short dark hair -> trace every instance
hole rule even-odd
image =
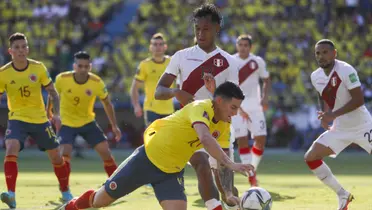
[[[74,54],[74,58],[75,60],[79,59],[90,60],[90,55],[85,51],[80,51]]]
[[[214,97],[221,96],[222,98],[229,99],[235,98],[240,100],[244,100],[245,97],[242,91],[239,86],[232,82],[227,81],[218,86],[215,91],[214,96]]]
[[[252,45],[252,36],[248,34],[244,34],[240,35],[237,39],[237,42],[241,41],[239,40],[244,40],[248,41],[250,46]]]
[[[330,45],[332,49],[335,49],[335,45],[334,42],[328,39],[322,39],[318,41],[315,46],[322,44],[326,44]]]
[[[196,22],[194,21],[198,18],[209,17],[209,16],[211,17],[211,21],[218,24],[219,25],[221,25],[222,21],[222,16],[218,8],[213,4],[204,4],[197,8],[195,9],[193,13],[193,21]]]
[[[154,40],[159,39],[164,41],[165,42],[166,41],[164,35],[161,33],[156,33],[152,36],[151,40]]]
[[[13,34],[8,38],[10,39],[8,39],[10,47],[12,45],[14,41],[20,40],[24,40],[27,41],[27,40],[26,36],[22,33],[17,32]]]

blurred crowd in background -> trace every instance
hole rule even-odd
[[[264,58],[272,79],[272,89],[270,99],[270,107],[266,114],[268,126],[268,147],[289,147],[293,150],[305,149],[309,147],[314,139],[323,131],[316,117],[317,105],[317,96],[310,82],[310,75],[317,67],[314,56],[314,44],[318,39],[329,38],[335,42],[339,59],[344,60],[356,68],[362,82],[367,107],[372,110],[372,17],[372,0],[217,0],[211,1],[219,7],[223,16],[223,27],[219,37],[218,45],[231,54],[235,54],[235,40],[240,34],[249,33],[253,38],[253,52]],[[74,52],[83,49],[89,52],[93,58],[93,71],[104,79],[117,105],[121,104],[130,109],[129,102],[129,93],[130,85],[139,62],[149,56],[148,50],[150,37],[157,32],[165,34],[168,44],[167,54],[172,55],[176,51],[193,45],[194,38],[191,17],[193,9],[205,1],[198,0],[140,0],[136,1],[124,0],[78,0],[1,0],[0,5],[0,65],[9,62],[10,58],[7,52],[8,45],[7,37],[14,32],[26,33],[30,47],[30,58],[42,61],[48,68],[53,79],[60,72],[71,70]],[[126,125],[123,140],[125,147],[134,146],[133,136],[138,137],[142,130],[134,130]],[[120,33],[110,32],[106,26],[115,20],[115,16],[129,19],[113,26],[125,29]],[[134,3],[137,7],[136,13],[126,18],[129,14],[125,8]],[[3,137],[3,129],[0,128],[0,145]],[[106,134],[111,135],[108,127]]]

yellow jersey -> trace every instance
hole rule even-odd
[[[146,154],[151,162],[162,171],[166,173],[175,173],[181,171],[194,153],[197,150],[203,147],[193,127],[193,124],[202,123],[209,127],[210,132],[220,145],[223,148],[229,148],[230,124],[226,122],[220,121],[216,122],[214,119],[214,113],[212,100],[208,99],[209,100],[200,100],[192,102],[168,117],[156,120],[148,127],[144,133],[144,142]]]
[[[28,64],[25,69],[16,69],[12,62],[5,65],[0,68],[0,93],[7,92],[7,100],[9,112],[9,120],[17,120],[29,123],[40,124],[48,121],[46,114],[45,106],[42,94],[42,87],[48,86],[52,81],[46,68],[42,62],[36,61],[31,59],[27,59]]]
[[[157,84],[160,78],[161,77],[170,61],[170,57],[166,55],[164,62],[160,63],[155,62],[152,58],[148,58],[140,62],[135,75],[135,79],[144,82],[145,97],[143,110],[145,110],[154,112],[158,114],[165,115],[170,114],[174,112],[174,108],[172,99],[166,100],[155,100],[155,93]]]
[[[80,127],[91,122],[95,120],[94,106],[97,95],[100,99],[104,99],[108,96],[108,92],[104,83],[100,77],[92,73],[89,73],[89,78],[84,84],[80,84],[75,81],[74,76],[74,72],[70,71],[59,74],[56,78],[55,86],[60,96],[60,112],[62,125],[65,125],[71,127]]]

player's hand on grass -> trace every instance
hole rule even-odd
[[[120,129],[116,126],[114,126],[113,129],[113,134],[114,132],[116,142],[119,142],[122,136]]]
[[[249,176],[254,173],[254,167],[250,164],[249,164],[234,163],[229,166],[228,167],[233,171],[238,172],[246,176]]]
[[[251,120],[248,113],[244,111],[244,110],[240,108],[239,111],[239,113],[245,121],[247,121],[251,122]]]
[[[174,94],[176,98],[181,104],[185,106],[186,105],[191,102],[194,101],[194,96],[185,91],[179,89],[175,89],[175,93]]]
[[[55,126],[57,132],[59,131],[61,127],[61,123],[60,116],[58,115],[53,115],[51,119],[51,123]]]
[[[135,106],[134,109],[135,116],[139,118],[140,116],[141,118],[143,114],[142,109],[139,105],[137,106]]]
[[[213,75],[210,73],[204,73],[203,77],[204,83],[205,86],[210,93],[214,94],[214,93],[216,89],[216,82]]]
[[[225,197],[225,202],[228,206],[232,207],[238,205],[240,205],[240,198],[236,196],[234,196],[232,192],[230,192],[226,194]]]

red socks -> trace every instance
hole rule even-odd
[[[53,164],[55,175],[56,175],[60,186],[60,190],[63,192],[67,191],[69,188],[68,189],[69,183],[69,172],[67,164],[66,165],[64,161],[61,165]]]
[[[104,161],[104,168],[108,176],[110,177],[114,172],[117,168],[117,166],[113,157],[112,158],[112,155],[110,159]]]
[[[223,210],[222,205],[220,205],[215,208],[212,210]]]
[[[7,187],[8,191],[15,192],[16,183],[18,172],[17,160],[17,156],[13,155],[9,155],[5,157],[4,164],[4,172],[6,180]]]
[[[250,148],[248,147],[244,148],[240,148],[239,150],[239,154],[242,155],[250,154]]]
[[[254,146],[253,145],[252,152],[252,153],[258,156],[262,156],[262,155],[264,151],[259,149]]]
[[[93,206],[94,197],[95,195],[95,191],[93,190],[88,190],[80,196],[79,197],[75,202],[74,200],[74,206],[78,209],[85,209],[89,208]]]
[[[71,170],[70,162],[71,158],[69,155],[63,155],[63,158],[65,162],[68,174],[68,178],[70,176]]]
[[[313,161],[306,161],[307,164],[310,169],[313,170],[317,168],[323,164],[323,161],[321,160],[315,160]]]

